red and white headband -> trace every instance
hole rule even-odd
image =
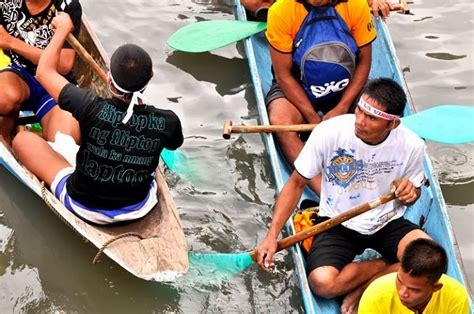
[[[399,116],[390,114],[380,110],[372,106],[367,102],[361,98],[360,98],[358,102],[358,106],[366,112],[374,116],[387,120],[391,121],[399,118]]]

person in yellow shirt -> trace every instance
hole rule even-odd
[[[380,277],[371,283],[365,291],[360,301],[358,313],[363,314],[392,313],[402,314],[407,313],[438,313],[465,314],[469,313],[469,306],[468,295],[464,286],[454,279],[444,274],[447,269],[448,260],[445,250],[433,240],[423,238],[414,240],[407,245],[401,260],[401,266],[397,272]]]

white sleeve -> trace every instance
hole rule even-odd
[[[416,146],[412,151],[410,156],[407,161],[407,166],[405,172],[404,177],[407,177],[418,189],[423,184],[425,177],[423,168],[423,164],[425,149],[425,144],[420,139],[421,145]]]
[[[310,136],[296,160],[295,159],[294,166],[298,173],[307,179],[311,179],[320,174],[323,168],[324,162],[324,148],[326,145],[327,133],[325,136],[325,129],[323,125],[320,125],[312,131]]]

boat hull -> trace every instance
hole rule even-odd
[[[101,226],[85,222],[73,214],[48,190],[41,183],[32,173],[17,161],[7,143],[0,141],[0,163],[12,174],[39,196],[59,218],[79,234],[93,244],[121,266],[134,275],[145,280],[160,281],[172,281],[188,272],[188,251],[185,236],[177,210],[161,169],[156,168],[156,178],[158,190],[158,203],[146,216],[138,220],[105,226]],[[99,95],[106,97],[108,93],[105,85],[83,60],[76,56],[74,73],[79,85],[86,88]],[[108,68],[108,58],[85,18],[84,17],[79,41],[100,65],[104,68]]]
[[[435,177],[430,159],[425,155],[424,166],[425,174],[428,180],[426,185],[422,187],[422,197],[405,213],[405,218],[421,226],[431,237],[445,248],[449,257],[448,274],[455,278],[466,286],[465,276],[458,246],[451,225],[439,183]],[[270,87],[272,78],[271,69],[271,63],[268,44],[262,32],[243,41],[255,92],[259,114],[260,124],[269,124],[264,98]],[[408,89],[399,66],[399,62],[386,24],[381,19],[374,21],[377,31],[377,39],[373,42],[372,51],[372,64],[369,78],[390,77],[399,83],[409,96]],[[317,297],[312,293],[309,287],[301,248],[298,244],[290,250],[295,266],[295,273],[300,289],[306,313],[339,313],[340,303],[334,299],[329,300]],[[276,188],[278,194],[291,174],[292,170],[277,147],[274,137],[269,134],[263,134],[263,138],[274,175]],[[246,20],[246,13],[243,7],[236,1],[238,20]],[[363,259],[378,256],[375,251],[368,250],[356,259]],[[414,108],[410,98],[403,115],[413,114]],[[301,199],[316,197],[314,193],[307,188]],[[294,229],[291,219],[286,224],[286,229],[289,234],[294,234]]]

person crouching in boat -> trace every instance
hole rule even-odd
[[[395,192],[396,199],[345,222],[314,237],[307,259],[308,280],[312,290],[318,297],[331,298],[346,295],[341,306],[341,313],[353,313],[367,283],[380,275],[398,270],[400,259],[407,244],[416,238],[429,238],[419,227],[403,217],[406,209],[420,197],[422,185],[425,179],[423,170],[424,142],[412,131],[399,123],[406,103],[406,97],[402,88],[390,78],[379,78],[368,83],[365,87],[354,114],[341,115],[323,122],[314,129],[294,164],[295,169],[283,188],[276,202],[271,226],[265,238],[257,249],[258,262],[264,269],[273,264],[273,258],[277,245],[278,235],[295,208],[308,181],[321,173],[322,179],[319,214],[314,224],[320,223],[360,204],[373,200],[390,191],[390,183],[397,179],[402,179]],[[355,257],[367,248],[375,249],[384,258],[354,263]]]
[[[152,60],[146,51],[136,45],[127,44],[120,47],[112,54],[109,78],[109,88],[113,98],[103,99],[70,83],[56,71],[60,55],[60,49],[66,37],[72,29],[72,24],[68,14],[60,14],[52,21],[55,32],[52,40],[40,58],[37,74],[38,79],[52,97],[57,101],[61,108],[70,112],[79,122],[82,141],[77,154],[75,168],[60,154],[53,150],[44,139],[35,134],[25,131],[19,133],[13,140],[13,150],[23,164],[41,180],[43,180],[59,200],[71,211],[83,219],[99,224],[105,224],[140,218],[147,214],[157,202],[157,188],[154,175],[163,147],[173,150],[182,145],[183,137],[180,120],[172,111],[159,109],[142,103],[142,94],[152,76]]]
[[[359,305],[359,314],[373,314],[396,313],[403,314],[418,313],[431,314],[442,313],[465,314],[470,313],[468,294],[465,287],[455,279],[445,274],[448,267],[448,258],[445,249],[434,241],[427,239],[417,239],[408,244],[402,257],[399,270],[381,277],[372,282],[364,292]]]

